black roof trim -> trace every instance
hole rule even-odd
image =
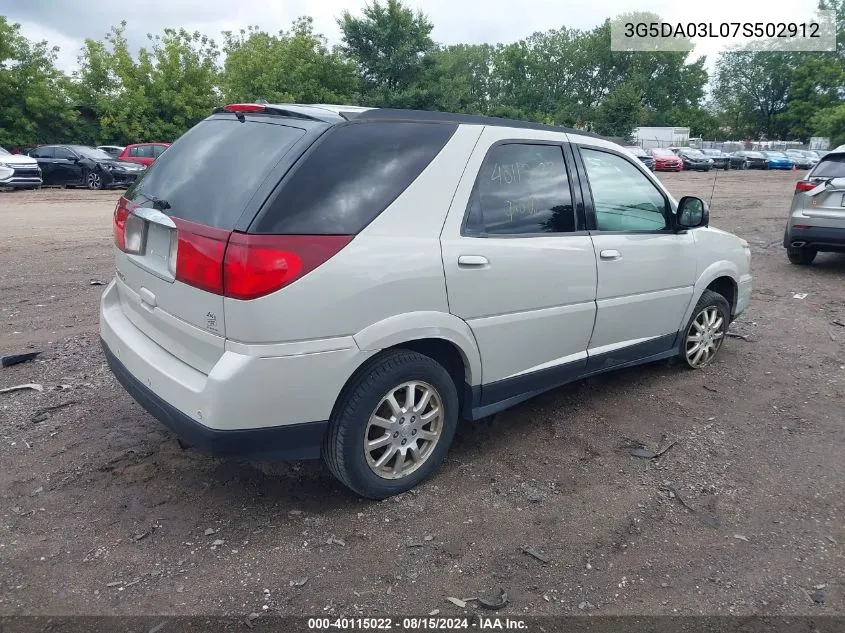
[[[358,121],[371,120],[396,120],[426,122],[436,122],[475,125],[482,125],[528,129],[567,133],[608,140],[602,136],[591,132],[529,121],[510,119],[478,115],[451,113],[447,112],[383,108],[375,108],[360,113],[354,120]]]

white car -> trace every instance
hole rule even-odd
[[[20,154],[12,154],[0,146],[0,188],[15,188],[32,189],[40,187],[42,183],[42,176],[41,171],[36,160],[28,156]]]
[[[133,397],[188,444],[215,454],[284,459],[322,458],[339,481],[364,497],[381,498],[410,489],[439,468],[459,422],[486,417],[557,386],[609,370],[674,357],[696,369],[710,363],[724,342],[729,323],[746,309],[752,286],[748,243],[710,226],[706,203],[693,196],[676,201],[638,159],[616,144],[584,133],[545,125],[466,115],[332,106],[235,104],[221,109],[181,137],[118,202],[114,216],[118,271],[101,298],[101,336],[109,366]]]

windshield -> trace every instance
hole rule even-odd
[[[765,157],[761,153],[757,152],[747,152],[746,155],[747,157],[756,158],[761,158]]]
[[[652,153],[657,156],[665,156],[672,157],[676,155],[672,152],[672,151],[664,149],[655,149],[651,151],[653,152]]]
[[[647,156],[647,153],[642,149],[638,147],[628,147],[627,149],[633,154],[638,157]]]
[[[721,156],[722,154],[721,150],[715,149],[703,149],[702,152],[707,155],[712,156]]]
[[[765,152],[765,156],[776,158],[783,158],[787,156],[782,152],[774,151],[773,151],[769,151]]]
[[[692,149],[682,150],[682,153],[686,156],[694,158],[705,158],[704,154],[700,151]]]
[[[71,146],[71,149],[76,153],[85,158],[88,158],[94,160],[113,160],[112,156],[102,150],[94,148],[81,146]]]
[[[1,147],[0,148],[0,155],[10,155],[10,151],[9,153],[5,148]]]

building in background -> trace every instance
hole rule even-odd
[[[686,127],[640,127],[634,129],[633,138],[634,143],[645,149],[661,148],[675,146],[685,146],[689,145],[690,139],[690,128]]]

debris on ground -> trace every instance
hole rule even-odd
[[[793,296],[794,299],[802,300],[806,298],[808,295],[808,293],[795,293]]]
[[[594,605],[588,601],[583,601],[578,605],[578,609],[587,611],[595,609],[595,605]]]
[[[551,563],[551,558],[534,547],[532,546],[522,546],[522,551],[532,557],[545,564]]]
[[[460,608],[465,608],[467,604],[467,601],[459,599],[460,598],[451,597],[447,597],[446,600],[456,606]]]
[[[43,392],[43,385],[34,383],[27,383],[23,384],[14,386],[0,389],[0,394],[5,393],[10,393],[15,391],[24,390],[33,390],[39,392]]]
[[[702,386],[704,389],[713,393],[719,393],[719,391],[717,389],[710,387],[706,385],[702,385]]]
[[[336,544],[341,546],[345,546],[345,540],[344,540],[333,535],[327,539],[326,544],[329,545]]]
[[[91,280],[89,285],[94,286],[101,286],[105,285],[105,282],[98,280]]]
[[[43,352],[39,351],[36,351],[34,352],[30,352],[0,357],[0,366],[7,367],[26,362],[34,359]]]
[[[79,403],[79,401],[75,400],[71,400],[66,402],[50,406],[37,409],[31,417],[31,423],[39,423],[47,420],[52,412]]]
[[[747,542],[750,540],[745,536],[741,534],[734,534],[733,537],[734,539],[741,540]]]
[[[309,578],[308,576],[304,576],[290,581],[289,585],[293,587],[302,587],[308,582]]]
[[[841,320],[834,320],[830,322],[834,325],[836,325],[841,327],[845,327],[845,322],[839,321]]]
[[[423,542],[417,539],[412,538],[408,538],[406,542],[406,547],[409,548],[420,548],[424,546]]]
[[[488,598],[481,596],[477,597],[476,600],[481,607],[492,610],[497,610],[505,607],[508,603],[508,595],[506,591],[500,588],[496,596]]]
[[[701,523],[710,527],[717,527],[721,524],[719,518],[709,510],[704,508],[695,508],[684,500],[673,486],[668,484],[664,484],[660,488],[668,493],[669,499],[677,499],[679,503],[694,514],[698,518]]]
[[[204,531],[204,535],[207,536],[215,534],[215,530],[212,528],[208,528]]]
[[[440,610],[438,609],[434,609],[427,614],[430,616],[435,616],[439,614],[440,612]]]
[[[675,445],[678,441],[673,441],[663,449],[656,452],[644,446],[640,446],[632,448],[629,451],[630,455],[634,457],[651,459],[659,457],[663,455]]]
[[[819,585],[814,587],[809,593],[809,596],[814,603],[819,604],[825,604],[826,597],[825,592],[826,585]]]
[[[747,342],[753,342],[750,338],[742,334],[741,334],[734,332],[727,332],[726,335],[728,337],[741,339]]]

